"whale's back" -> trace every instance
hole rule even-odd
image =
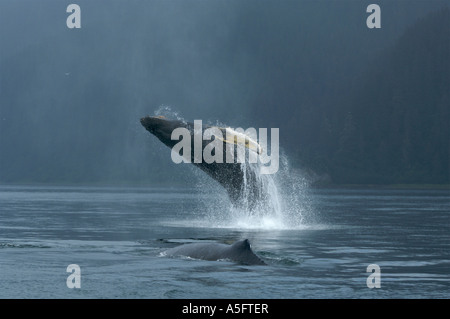
[[[216,243],[197,243],[187,244],[172,248],[164,252],[166,256],[183,256],[198,259],[214,261],[225,259],[249,265],[264,265],[265,263],[257,256],[253,252],[250,247],[249,241],[247,239],[239,241],[231,245]]]

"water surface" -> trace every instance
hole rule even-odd
[[[299,210],[301,223],[253,224],[223,217],[229,210],[224,199],[214,208],[204,202],[214,202],[216,193],[199,193],[199,189],[171,188],[53,187],[29,186],[0,186],[0,298],[449,298],[450,289],[449,192],[444,190],[393,190],[313,189],[300,196],[308,199],[308,205]],[[229,243],[245,238],[249,239],[255,252],[267,262],[268,266],[248,266],[226,261],[208,261],[162,257],[161,252],[168,248],[184,243],[203,241]],[[69,289],[65,282],[70,274],[65,271],[69,264],[78,264],[81,270],[81,289]],[[381,288],[368,289],[366,282],[368,275],[366,269],[369,264],[378,264],[381,270]]]

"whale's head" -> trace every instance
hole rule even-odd
[[[177,141],[172,141],[171,136],[173,130],[179,127],[185,127],[187,123],[177,120],[169,120],[164,117],[160,116],[147,116],[140,119],[141,124],[145,127],[145,129],[154,135],[159,139],[165,144],[171,148]]]

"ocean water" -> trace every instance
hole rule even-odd
[[[302,190],[296,206],[290,209],[290,216],[240,216],[231,211],[226,198],[216,192],[202,192],[195,188],[148,188],[0,186],[0,298],[285,298],[450,298],[450,193],[444,190],[306,189]],[[227,261],[207,261],[184,258],[172,258],[161,256],[164,250],[184,243],[197,242],[231,243],[248,237],[255,253],[266,261],[267,266],[249,266]],[[66,267],[74,263],[80,267],[80,288],[68,288],[67,280],[70,275]],[[380,288],[369,288],[367,266],[374,263],[380,267]],[[257,219],[264,219],[269,222],[260,223]]]

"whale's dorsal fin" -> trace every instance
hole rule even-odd
[[[232,245],[232,248],[242,250],[249,250],[251,249],[250,244],[248,239],[243,239],[245,240],[238,241]]]

